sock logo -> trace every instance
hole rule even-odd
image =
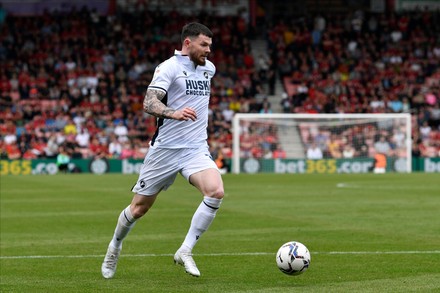
[[[196,235],[196,240],[198,240],[200,236],[201,235]]]

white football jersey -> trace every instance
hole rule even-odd
[[[169,107],[178,110],[189,107],[195,110],[197,117],[196,121],[180,121],[172,119],[167,119],[159,118],[157,122],[157,128],[150,144],[155,147],[168,148],[196,148],[204,144],[207,145],[208,107],[210,98],[211,80],[215,73],[216,69],[213,63],[207,60],[204,66],[195,66],[189,57],[176,50],[175,55],[157,66],[152,80],[148,88],[163,91],[165,95],[162,102]]]

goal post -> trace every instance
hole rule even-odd
[[[409,113],[389,114],[287,114],[281,113],[267,114],[239,113],[234,116],[233,123],[233,144],[232,173],[360,173],[375,172],[374,167],[379,165],[377,158],[380,154],[384,156],[385,172],[412,172],[411,116]]]

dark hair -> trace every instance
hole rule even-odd
[[[209,28],[202,24],[194,22],[186,24],[183,28],[181,35],[181,39],[182,43],[188,37],[192,38],[193,37],[197,37],[201,34],[210,38],[214,37],[212,32]]]

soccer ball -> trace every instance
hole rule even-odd
[[[301,274],[307,270],[310,264],[311,260],[311,256],[307,247],[303,244],[299,242],[295,241],[291,241],[282,245],[279,249],[276,255],[276,262],[279,269],[284,273],[290,275],[297,275]]]

